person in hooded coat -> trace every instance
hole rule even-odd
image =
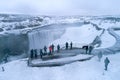
[[[107,56],[105,60],[104,59],[105,67],[106,72],[108,68],[108,64],[110,63],[110,61]]]

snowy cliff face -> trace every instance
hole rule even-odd
[[[32,49],[41,49],[45,46],[49,47],[47,46],[51,45],[51,43],[57,39],[59,39],[62,35],[66,33],[66,29],[72,27],[79,27],[84,24],[82,23],[77,24],[79,23],[69,23],[63,24],[65,23],[60,23],[58,24],[53,24],[42,27],[38,29],[32,30],[32,31],[28,33],[29,41],[29,48]]]
[[[0,23],[0,28],[4,30],[2,31],[1,29],[1,32],[6,31],[16,30],[19,29],[23,29],[31,27],[35,27],[41,25],[41,21],[42,23],[43,19],[39,17],[28,16],[26,15],[0,15],[0,21],[1,25]]]
[[[84,41],[85,36],[82,35],[85,34],[90,34],[95,37],[92,37],[91,40],[87,40],[90,42],[85,41],[88,43],[92,42],[92,40],[96,37],[95,36],[99,35],[101,28],[108,29],[109,27],[120,26],[120,20],[119,16],[66,16],[62,16],[58,17],[52,16],[40,16],[22,15],[18,15],[4,14],[0,14],[0,52],[0,59],[2,56],[2,58],[7,54],[13,54],[11,55],[27,53],[29,49],[39,49],[43,47],[44,45],[48,45],[47,46],[52,43],[56,43],[54,44],[60,43],[61,40],[65,42],[66,41],[72,41],[71,39],[74,38],[73,41],[74,41],[77,43],[82,40]],[[69,37],[75,35],[79,32],[78,30],[81,28],[78,28],[82,26],[87,27],[89,28],[82,29],[86,31],[88,32],[83,32],[80,34],[84,37],[80,37],[78,38],[74,36],[75,37]],[[6,53],[6,49],[10,52],[8,53],[7,51]],[[77,28],[76,29],[71,29],[74,28],[75,27]],[[86,38],[89,36],[91,35],[87,35]],[[68,28],[72,27],[69,30]],[[77,31],[78,32],[74,31],[77,29]],[[68,35],[69,33],[70,31],[70,35]],[[104,43],[107,43],[104,41],[103,39]],[[90,33],[93,32],[93,34]],[[76,40],[79,39],[81,40]],[[97,31],[98,29],[98,33]],[[114,42],[113,40],[112,42]],[[81,38],[83,39],[80,39]]]
[[[8,14],[10,15],[6,14],[0,14],[0,45],[1,43],[0,48],[0,59],[2,59],[3,60],[5,56],[14,55],[20,55],[24,53],[28,54],[27,53],[29,48],[28,39],[27,31],[32,30],[30,29],[37,27],[35,26],[40,26],[43,20],[42,17],[39,17],[27,15],[14,15]]]
[[[63,34],[65,30],[63,29],[59,29],[61,30],[50,30],[40,31],[36,31],[32,33],[28,34],[29,40],[29,49],[42,49],[45,45],[48,46],[50,45],[47,45],[56,39],[60,37],[60,35],[62,35]]]

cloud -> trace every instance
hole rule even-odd
[[[49,15],[104,15],[109,14],[107,15],[115,14],[119,14],[120,12],[119,5],[120,1],[118,0],[1,0],[0,3],[0,12],[3,13],[17,13],[32,14]]]

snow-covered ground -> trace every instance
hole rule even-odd
[[[120,31],[114,31],[119,35],[120,35]]]
[[[40,59],[36,60],[36,59],[31,61],[33,62],[31,63],[36,64],[51,64],[54,63],[52,64],[56,63],[60,63],[67,62],[65,63],[74,62],[80,60],[89,58],[93,56],[94,55],[86,55],[80,54],[78,55],[69,57],[63,58],[54,59],[43,61]],[[64,54],[68,54],[70,53],[66,53]]]
[[[110,60],[110,63],[108,67],[108,71],[104,71],[104,60],[106,56],[103,56],[101,62],[99,62],[97,56],[93,57],[91,60],[80,62],[76,62],[62,66],[54,67],[28,67],[27,64],[27,59],[22,59],[6,63],[7,64],[1,64],[0,67],[0,80],[119,80],[120,78],[120,57],[119,59],[120,53],[116,53],[118,54],[111,55],[107,55],[107,56]],[[102,32],[102,30],[96,30],[95,27],[90,24],[85,25],[78,27],[72,27],[66,28],[65,32],[64,33],[60,38],[55,40],[55,41],[49,43],[49,44],[53,44],[52,43],[56,45],[58,44],[62,45],[66,42],[73,42],[73,46],[80,46],[85,45],[90,43],[94,40],[96,36],[99,36]],[[80,17],[75,19],[74,17],[67,17],[69,18],[64,17],[60,18],[61,17],[56,18],[52,18],[46,17],[48,18],[41,18],[44,19],[42,23],[41,22],[37,24],[41,25],[46,25],[55,23],[59,24],[60,23],[69,23],[89,21],[98,25],[98,27],[106,29],[103,35],[101,37],[102,45],[98,48],[106,48],[111,46],[115,44],[115,38],[108,33],[107,29],[111,27],[118,27],[120,26],[120,22],[118,22],[112,23],[115,21],[110,21],[102,19],[100,19],[100,20],[93,17]],[[4,34],[9,26],[11,29],[10,31],[6,31],[11,33],[20,34],[17,32],[25,32],[33,29],[33,27],[30,27],[29,29],[28,25],[32,22],[30,21],[26,21],[22,23],[21,24],[26,26],[25,28],[21,29],[14,29],[14,25],[15,23],[12,24],[13,26],[10,27],[11,23],[6,24],[6,26],[2,25],[6,23],[1,22],[0,28],[4,29],[3,33],[1,30],[0,34]],[[31,21],[33,22],[32,24],[36,25],[37,23],[36,20]],[[114,31],[119,35],[120,35],[120,31]],[[2,68],[3,66],[5,70],[3,73]],[[36,27],[40,27],[42,26],[38,26]],[[75,58],[75,59],[77,58],[73,57],[71,58]],[[44,34],[43,38],[45,36]],[[3,19],[5,18],[0,18]],[[27,26],[26,25],[27,22]],[[40,38],[39,36],[38,38]],[[37,44],[39,44],[38,42]],[[39,43],[39,40],[38,41]]]
[[[65,42],[72,42],[76,44],[77,43],[78,44],[79,44],[80,47],[87,44],[91,43],[97,35],[100,35],[102,31],[98,31],[91,25],[84,25],[80,27],[75,27],[67,28],[65,32],[60,38],[61,39],[58,39],[54,41],[53,40],[53,44],[57,45],[59,43],[60,44],[61,43],[65,44]],[[75,47],[76,46],[78,45],[75,45]]]
[[[118,54],[113,55],[109,55],[107,56],[110,60],[110,63],[108,67],[108,71],[104,71],[104,60],[106,56],[103,56],[102,60],[100,61],[102,62],[99,62],[97,56],[93,58],[90,60],[81,62],[77,62],[63,66],[53,67],[28,67],[26,63],[27,63],[26,59],[14,61],[10,62],[6,64],[0,65],[0,80],[119,80],[120,78],[120,62],[119,64],[120,58],[119,59],[120,53]],[[1,71],[1,67],[4,67],[5,69],[5,71],[3,72]]]
[[[66,41],[67,42],[70,42],[68,43],[73,42],[73,46],[77,47],[81,47],[85,45],[87,45],[91,43],[92,43],[96,36],[99,36],[102,32],[102,30],[99,31],[95,29],[95,27],[90,24],[86,25],[84,25],[80,27],[75,27],[67,28],[64,34],[58,39],[52,42],[52,43],[56,45],[59,44],[64,45]],[[107,30],[106,29],[104,33],[101,37],[101,39],[102,43],[100,47],[97,48],[105,48],[113,46],[115,43],[116,42],[114,37],[109,34]]]
[[[101,39],[102,43],[100,47],[98,48],[105,48],[110,47],[114,45],[116,41],[114,37],[109,34],[107,30],[106,29],[104,33],[101,37]]]

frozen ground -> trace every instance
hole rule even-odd
[[[82,25],[84,26],[76,27],[67,28],[64,34],[58,39],[54,41],[53,40],[53,44],[57,45],[58,43],[61,44],[61,43],[65,44],[65,42],[72,42],[76,45],[73,46],[78,46],[76,44],[80,45],[77,47],[80,47],[87,44],[91,43],[97,35],[100,35],[102,31],[98,31],[95,29],[96,28],[91,25]]]
[[[27,59],[22,59],[10,62],[5,64],[1,64],[0,67],[0,80],[119,80],[120,78],[120,57],[119,59],[120,53],[116,53],[118,54],[114,54],[103,56],[101,62],[99,62],[97,56],[93,57],[91,60],[80,62],[76,62],[62,66],[56,67],[28,67],[27,64]],[[52,42],[49,42],[49,45],[50,44],[54,43],[55,45],[58,43],[62,44],[66,42],[66,41],[70,42],[72,41],[76,43],[82,45],[91,43],[93,41],[95,37],[100,35],[102,31],[98,31],[90,24],[86,25],[81,26],[83,27],[78,27],[72,28],[74,27],[68,28],[66,29],[63,35],[56,40]],[[111,27],[114,27],[119,26],[120,23],[118,22],[112,23],[108,21],[103,19],[99,20],[93,19],[84,16],[82,21],[89,21],[95,23],[100,27],[105,29],[105,33],[101,36],[102,45],[98,48],[107,48],[113,46],[115,43],[116,42],[114,37],[108,33],[107,29]],[[45,19],[48,21],[44,21],[43,24],[50,24],[55,22],[56,20],[57,22],[58,23],[60,22],[64,23],[69,22],[73,23],[77,20],[79,23],[79,19],[65,19],[68,21],[64,21],[64,18],[60,20],[57,20]],[[108,69],[108,71],[104,71],[104,60],[106,56],[110,59],[110,63]],[[2,67],[4,67],[5,71],[3,73],[2,71]],[[120,35],[119,31],[114,31],[119,35]],[[117,45],[117,48],[119,48],[119,45]],[[49,31],[47,34],[49,35]],[[45,36],[46,35],[42,36],[45,37]],[[52,41],[51,38],[50,40]],[[74,45],[77,46],[76,44]],[[76,59],[75,56],[74,58]],[[37,35],[39,35],[38,33]],[[39,43],[39,40],[38,41]],[[82,58],[82,55],[81,56]]]
[[[102,30],[99,31],[95,29],[96,28],[91,25],[82,25],[84,26],[73,28],[75,27],[69,28],[67,28],[64,34],[58,39],[52,42],[52,43],[56,45],[59,44],[64,43],[62,45],[66,43],[64,42],[73,42],[74,44],[72,45],[79,47],[84,46],[82,45],[86,45],[92,43],[92,42],[95,38],[95,37],[100,35],[102,32]],[[104,33],[101,37],[102,45],[98,48],[106,48],[111,46],[115,44],[115,42],[116,42],[114,37],[109,34],[107,30],[106,29]]]
[[[26,63],[27,63],[27,59],[18,60],[14,61],[1,65],[0,64],[0,68],[4,67],[5,71],[3,73],[1,68],[0,75],[0,80],[119,80],[120,78],[120,62],[119,64],[120,57],[119,59],[120,53],[118,53],[116,54],[107,55],[107,57],[110,59],[110,63],[108,67],[108,71],[104,71],[104,60],[106,56],[104,56],[103,57],[101,61],[102,62],[99,62],[97,56],[96,56],[90,60],[81,62],[75,62],[71,64],[63,65],[65,66],[53,67],[28,67]]]
[[[120,53],[113,55],[109,55],[106,57],[109,57],[110,61],[109,68],[108,66],[108,71],[104,71],[104,60],[106,56],[104,56],[101,61],[102,62],[99,62],[97,56],[88,61],[81,62],[77,62],[63,66],[55,67],[42,67],[44,68],[40,67],[41,68],[37,67],[28,67],[26,63],[27,63],[26,59],[14,61],[10,62],[6,64],[0,65],[0,80],[119,80],[120,78],[120,62],[119,64],[120,58],[119,59]],[[4,67],[5,69],[5,71],[3,72],[1,71],[1,67]]]
[[[115,31],[119,36],[120,36],[120,31]]]

